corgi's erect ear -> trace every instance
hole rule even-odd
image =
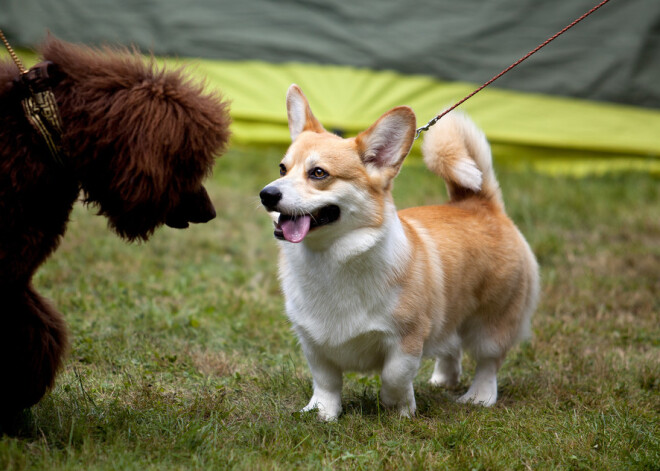
[[[323,127],[313,114],[306,98],[302,91],[296,84],[292,84],[289,88],[287,94],[286,101],[288,120],[288,124],[292,141],[296,139],[301,132],[305,131],[312,131],[320,133],[325,131]]]
[[[412,109],[406,106],[401,106],[393,109],[383,115],[369,128],[358,135],[356,140],[362,161],[366,164],[370,164],[380,168],[392,168],[397,171],[412,147],[416,130],[416,118]]]

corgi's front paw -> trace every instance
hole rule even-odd
[[[407,418],[411,418],[415,416],[416,410],[416,405],[414,404],[409,404],[405,403],[397,406],[396,409],[400,417]]]
[[[385,391],[381,391],[381,401],[385,407],[395,410],[401,417],[408,418],[414,417],[416,410],[416,404],[414,394],[408,394],[403,397],[398,397],[392,396]]]
[[[397,412],[400,417],[407,418],[411,418],[415,416],[416,410],[416,404],[413,402],[412,404],[405,402],[397,404],[383,404],[384,406]]]
[[[323,401],[314,395],[307,405],[300,412],[308,412],[316,410],[320,419],[324,421],[336,421],[341,413],[342,409],[340,402],[332,400],[327,400]]]

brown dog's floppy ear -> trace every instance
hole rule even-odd
[[[369,128],[358,135],[356,141],[361,159],[365,165],[372,165],[380,169],[386,168],[394,170],[392,177],[396,175],[403,161],[408,154],[414,141],[416,126],[416,119],[413,110],[405,105],[393,109],[383,115]]]
[[[301,132],[305,131],[312,131],[320,133],[325,131],[323,127],[313,114],[306,98],[302,91],[296,84],[292,84],[288,90],[286,99],[288,122],[292,142],[296,139]]]

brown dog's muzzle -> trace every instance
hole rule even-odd
[[[216,217],[216,212],[205,188],[201,187],[197,192],[185,193],[181,196],[180,203],[167,216],[166,221],[166,225],[173,228],[183,229],[188,227],[190,223],[205,223]]]

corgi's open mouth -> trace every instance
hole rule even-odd
[[[340,216],[340,210],[338,206],[334,205],[330,205],[322,208],[311,214],[307,214],[296,216],[281,213],[279,219],[275,225],[274,236],[279,239],[295,243],[301,242],[309,232],[311,230],[329,224],[338,220]]]

